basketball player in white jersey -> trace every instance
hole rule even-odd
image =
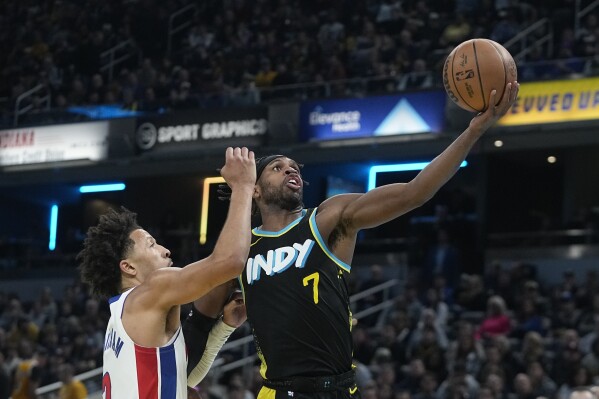
[[[169,250],[158,244],[154,238],[137,224],[136,214],[123,208],[120,212],[112,211],[100,217],[99,223],[88,230],[83,249],[79,255],[82,280],[89,285],[95,294],[109,298],[111,315],[106,332],[103,363],[103,398],[183,399],[187,399],[187,355],[180,320],[180,305],[191,302],[239,275],[243,269],[249,251],[251,202],[256,178],[254,153],[245,148],[226,149],[226,162],[220,173],[233,189],[233,195],[226,220],[212,254],[204,259],[181,268],[173,268]]]

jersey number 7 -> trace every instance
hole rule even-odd
[[[308,286],[310,280],[314,280],[313,291],[313,299],[315,304],[318,304],[318,299],[319,297],[318,292],[319,274],[320,273],[316,272],[306,276],[303,280],[303,286]]]

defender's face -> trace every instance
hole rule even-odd
[[[291,211],[303,206],[303,181],[300,172],[300,168],[298,164],[290,158],[284,157],[279,157],[268,164],[257,182],[259,190],[259,197],[266,205],[275,206]]]
[[[172,266],[173,263],[170,257],[170,251],[166,248],[158,244],[154,238],[146,231],[142,229],[137,229],[130,233],[130,237],[135,243],[132,249],[126,258],[137,270],[145,276],[158,269]]]

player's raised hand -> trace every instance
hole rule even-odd
[[[470,123],[470,128],[480,130],[478,131],[482,134],[489,128],[500,118],[508,112],[517,98],[520,86],[518,82],[514,81],[507,84],[504,91],[500,102],[497,104],[497,97],[502,95],[495,90],[492,90],[489,97],[489,104],[496,104],[495,106],[490,106],[484,111],[475,116]]]
[[[234,148],[230,147],[226,149],[225,160],[225,164],[220,171],[221,175],[232,189],[237,185],[254,185],[256,180],[256,175],[255,156],[254,152],[245,147],[236,147]]]

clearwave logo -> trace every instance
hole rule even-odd
[[[142,124],[137,128],[135,140],[138,147],[143,150],[148,150],[152,148],[156,144],[157,138],[157,131],[155,125],[151,123],[147,122]]]

